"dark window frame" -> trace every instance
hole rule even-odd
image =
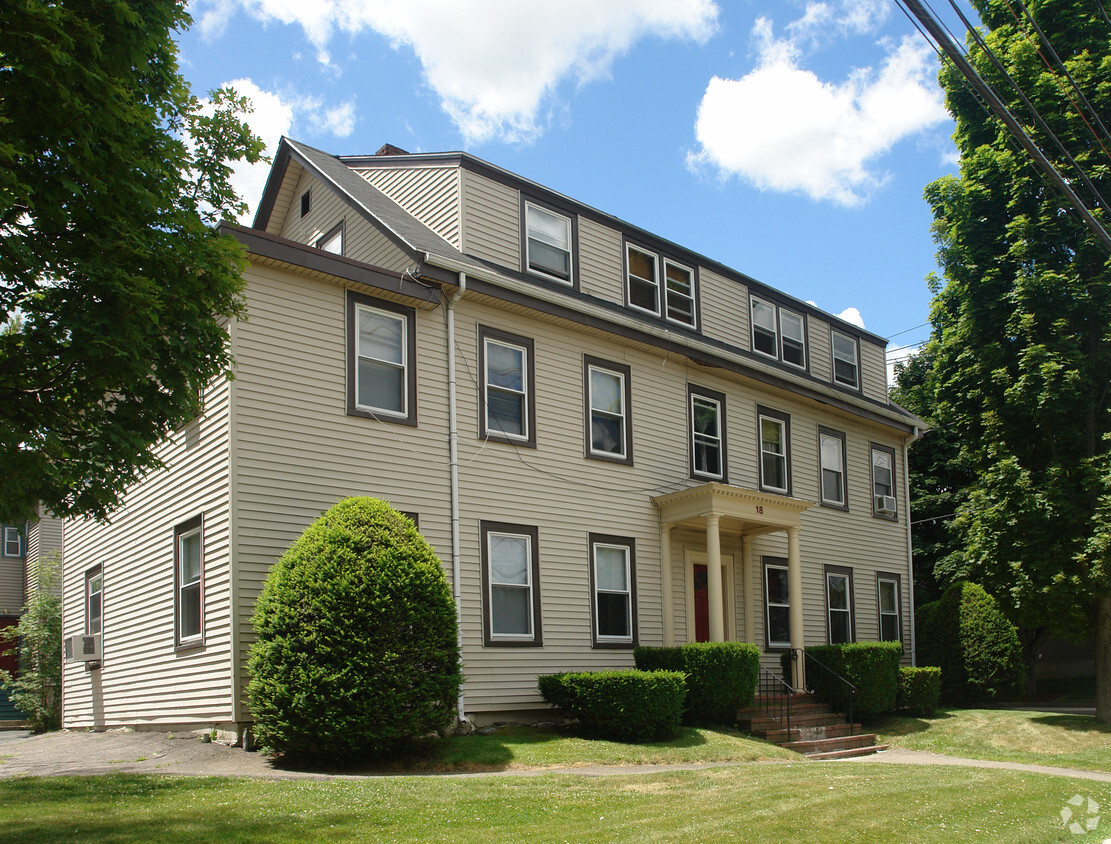
[[[849,643],[857,641],[856,628],[855,589],[852,568],[834,565],[824,565],[823,578],[826,608],[827,643],[835,644],[832,639],[833,630],[832,615],[834,611],[843,612],[847,610],[832,608],[830,603],[829,580],[830,575],[846,577],[848,597],[849,629]]]
[[[903,633],[902,588],[902,579],[901,574],[883,571],[876,571],[877,626],[878,641],[896,641],[903,645]],[[895,587],[895,613],[897,621],[897,637],[893,639],[885,639],[883,632],[883,618],[885,614],[882,610],[881,584],[885,581],[893,582]]]
[[[758,452],[758,467],[759,489],[762,491],[790,497],[792,493],[791,425],[790,420],[790,414],[768,408],[757,404],[757,428],[756,432]],[[786,483],[786,489],[770,486],[764,482],[764,457],[762,433],[762,421],[764,417],[778,421],[783,424],[785,477]]]
[[[872,504],[872,513],[874,517],[898,523],[899,517],[899,507],[897,489],[897,471],[896,452],[894,448],[873,442],[869,444],[870,489]],[[875,471],[876,467],[874,455],[877,451],[887,454],[891,460],[891,496],[895,501],[895,513],[881,513],[876,506],[876,486]]]
[[[847,332],[831,326],[830,331],[830,348],[831,380],[834,385],[855,392],[860,392],[862,383],[860,338]],[[855,382],[850,384],[837,377],[837,358],[835,348],[835,339],[837,335],[853,343],[854,352]]]
[[[749,313],[750,351],[762,359],[773,361],[799,373],[810,374],[809,336],[809,317],[806,313],[781,303],[774,298],[749,291]],[[754,307],[757,302],[771,308],[774,323],[775,339],[775,353],[770,353],[756,347],[756,325],[753,315]],[[784,312],[800,320],[802,332],[802,357],[803,361],[801,365],[787,359],[784,354],[785,334],[783,327],[783,316]]]
[[[522,193],[519,211],[521,272],[528,277],[543,280],[564,289],[579,290],[578,227],[578,214],[565,207]],[[539,269],[534,269],[529,266],[528,204],[549,213],[569,220],[569,241],[570,256],[569,263],[571,279],[565,280]]]
[[[639,640],[638,631],[636,566],[636,538],[594,533],[589,533],[588,536],[592,647],[599,649],[631,649],[637,646]],[[598,590],[596,584],[596,549],[598,545],[618,546],[626,548],[629,571],[629,612],[630,638],[609,637],[602,638],[598,632],[599,614],[597,606]]]
[[[804,314],[782,306],[777,306],[779,331],[779,359],[785,365],[800,372],[809,373],[808,315]],[[802,332],[802,355],[803,361],[801,365],[787,359],[784,353],[784,348],[786,335],[783,329],[783,312],[800,319]]]
[[[300,215],[303,219],[311,210],[311,189],[307,189],[301,194],[300,201]]]
[[[480,520],[481,573],[483,628],[483,642],[485,647],[543,647],[543,637],[541,607],[539,548],[539,530],[537,526],[486,520]],[[530,540],[530,581],[532,612],[532,637],[528,638],[495,637],[492,631],[492,608],[489,545],[488,537],[490,533],[502,533],[511,535],[528,536]]]
[[[763,577],[762,592],[764,623],[765,652],[784,652],[790,650],[790,605],[789,601],[790,591],[790,577],[788,559],[771,556],[763,556],[761,569]],[[769,609],[771,605],[769,600],[768,587],[769,583],[768,574],[769,567],[787,572],[788,593],[788,604],[775,604],[777,609],[786,608],[788,619],[788,640],[784,642],[772,642],[771,635],[770,614]]]
[[[478,328],[479,412],[479,434],[477,438],[522,447],[537,448],[536,413],[535,350],[534,340],[480,324]],[[522,348],[526,352],[525,357],[524,376],[527,380],[524,394],[527,407],[524,420],[527,427],[526,437],[519,437],[488,429],[486,354],[486,346],[487,340]]]
[[[339,220],[341,221],[319,237],[312,243],[313,247],[332,254],[342,256],[346,254],[346,243],[345,220]],[[323,245],[336,236],[338,234],[340,238],[341,251],[335,252],[324,249]]]
[[[346,373],[347,415],[416,427],[418,422],[417,407],[416,352],[416,320],[415,309],[401,304],[349,290],[346,297],[346,323],[347,327],[346,350]],[[406,333],[405,343],[406,357],[405,387],[406,391],[406,413],[402,415],[384,410],[375,410],[357,404],[357,341],[358,333],[357,310],[359,305],[400,315],[405,319]]]
[[[205,612],[205,568],[204,523],[203,513],[175,526],[173,534],[174,548],[174,637],[175,651],[194,650],[204,648],[206,635]],[[199,634],[183,638],[181,629],[182,607],[181,591],[187,585],[181,582],[181,540],[192,533],[197,533],[199,540],[199,575],[197,597],[199,604],[198,608]]]
[[[585,458],[625,465],[633,465],[633,432],[631,406],[631,366],[584,354],[583,359],[583,389],[585,434],[584,439],[584,454]],[[623,382],[623,434],[625,442],[625,452],[623,456],[593,449],[591,388],[590,375],[591,368],[607,371],[622,376]]]
[[[819,500],[820,506],[845,511],[849,511],[846,433],[828,428],[824,426],[818,426],[818,468]],[[831,437],[840,440],[841,468],[841,486],[842,502],[838,502],[826,499],[824,480],[825,469],[822,452],[822,437]]]
[[[646,244],[647,242],[622,235],[622,265],[623,305],[640,317],[649,317],[667,324],[697,333],[701,332],[700,282],[700,267],[696,261],[687,261],[674,257],[672,253]],[[630,294],[630,275],[629,254],[631,248],[649,256],[655,261],[656,273],[655,281],[658,307],[654,311],[633,303]],[[669,264],[690,273],[692,322],[674,317],[667,303],[667,268]]]
[[[725,484],[728,480],[727,412],[726,405],[726,395],[718,391],[688,383],[687,396],[688,424],[688,451],[689,475],[693,480],[716,481]],[[717,403],[719,408],[719,423],[722,472],[720,476],[702,472],[696,470],[695,452],[694,403],[695,396]]]

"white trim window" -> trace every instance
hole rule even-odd
[[[833,365],[833,376],[835,382],[855,389],[859,388],[858,344],[856,338],[831,329]]]
[[[759,417],[760,445],[761,456],[760,467],[760,485],[762,489],[783,493],[789,493],[788,460],[787,446],[788,432],[786,420],[761,413]]]
[[[514,440],[529,441],[529,416],[528,351],[525,347],[489,337],[484,339],[484,400],[486,411],[486,428],[488,432]]]
[[[802,316],[786,310],[780,309],[779,313],[781,330],[781,358],[784,363],[802,369],[806,369],[805,326],[805,322]]]
[[[827,567],[826,572],[826,580],[829,644],[842,644],[854,641],[852,581],[851,570]]]
[[[723,479],[725,475],[722,401],[718,399],[691,391],[690,396],[690,414],[692,454],[691,473],[696,476],[718,479]]]
[[[667,319],[693,328],[696,323],[693,271],[689,268],[666,259],[664,260],[666,289],[665,302]]]
[[[897,577],[887,576],[880,574],[877,580],[879,620],[879,637],[881,641],[901,641],[900,582]]]
[[[401,417],[408,417],[408,321],[404,315],[359,303],[355,305],[356,341],[356,368],[355,403],[357,408],[379,414]]]
[[[897,500],[894,494],[894,450],[885,447],[873,445],[871,449],[872,476],[873,486],[873,511],[875,515],[893,519],[897,517]]]
[[[529,641],[534,640],[533,563],[532,537],[527,534],[516,534],[491,530],[486,533],[488,564],[490,638]]]
[[[790,648],[790,615],[788,569],[785,565],[765,563],[764,567],[765,583],[765,617],[767,648]]]
[[[752,350],[778,360],[778,328],[776,312],[776,306],[752,295],[751,305]]]
[[[626,433],[627,429],[627,409],[625,405],[626,388],[625,373],[588,363],[588,402],[590,410],[590,454],[626,459],[627,453]]]
[[[85,574],[85,633],[93,635],[102,633],[103,625],[103,581],[101,568],[98,566]]]
[[[569,285],[573,283],[572,238],[572,227],[570,218],[533,204],[525,202],[526,247],[526,266],[529,271]]]
[[[660,289],[658,259],[655,254],[639,248],[631,244],[626,244],[627,260],[627,294],[630,307],[658,316],[660,312]]]
[[[319,238],[315,245],[317,248],[330,253],[343,256],[344,252],[344,224],[341,222]]]
[[[3,555],[6,557],[18,557],[22,556],[22,536],[18,527],[6,526],[3,529]]]
[[[177,605],[177,645],[182,646],[199,643],[203,636],[203,545],[201,524],[197,519],[177,529],[175,539],[176,544],[175,555],[176,568],[175,577]]]
[[[844,434],[819,428],[819,448],[821,479],[821,502],[827,506],[846,507],[844,454],[845,444]]]
[[[631,546],[623,542],[608,541],[591,536],[592,578],[594,589],[594,631],[596,644],[630,644],[634,642],[634,578]]]

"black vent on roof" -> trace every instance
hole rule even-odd
[[[389,143],[386,143],[379,148],[375,155],[380,156],[406,155],[410,154],[406,151]]]

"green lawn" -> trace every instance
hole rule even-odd
[[[1111,726],[1097,724],[1093,717],[1022,711],[998,710],[956,710],[940,711],[932,718],[889,717],[868,727],[879,734],[878,741],[905,748],[973,758],[1028,763],[1106,771],[1111,771]]]
[[[589,776],[549,773],[534,776],[392,777],[369,780],[249,780],[118,775],[90,778],[0,779],[0,829],[5,843],[71,840],[105,842],[292,842],[350,840],[403,842],[608,841],[887,842],[1059,842],[1102,841],[1101,829],[1088,836],[1073,836],[1062,825],[1058,814],[1075,793],[1106,801],[1107,785],[1064,778],[993,770],[829,762],[768,763],[645,775]]]

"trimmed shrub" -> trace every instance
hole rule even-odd
[[[857,687],[852,700],[854,716],[869,717],[889,713],[895,710],[898,686],[898,672],[902,649],[899,642],[860,642],[853,643],[807,647],[807,653]],[[822,668],[809,663],[807,667],[806,676],[808,686],[813,690],[818,700],[829,703],[840,711],[847,711],[850,693],[842,683]]]
[[[250,649],[248,691],[257,742],[289,757],[343,762],[389,752],[408,739],[445,727],[452,721],[461,679],[454,603],[439,560],[411,521],[380,500],[362,497],[340,501],[309,526],[269,572],[253,618],[258,640]]]
[[[657,670],[684,671],[682,648],[678,646],[668,647],[658,647],[636,646],[633,651],[636,668],[643,671]]]
[[[896,708],[912,716],[919,717],[928,717],[933,715],[936,710],[940,695],[942,671],[937,667],[899,667]]]
[[[919,608],[917,628],[919,664],[941,667],[941,699],[954,703],[980,702],[1001,699],[1020,694],[1025,684],[1025,667],[1017,631],[999,608],[994,599],[977,584],[957,583],[950,587],[938,602]]]
[[[697,724],[731,724],[735,722],[737,711],[751,705],[755,695],[759,669],[759,650],[754,644],[731,642],[711,643],[692,643],[675,647],[638,647],[634,649],[634,657],[638,670],[671,670],[684,672],[687,677],[687,707],[684,720]]]
[[[622,670],[556,674],[538,676],[538,687],[544,700],[579,721],[584,732],[597,737],[630,742],[666,739],[674,735],[680,723],[686,687],[683,674],[672,671]]]

